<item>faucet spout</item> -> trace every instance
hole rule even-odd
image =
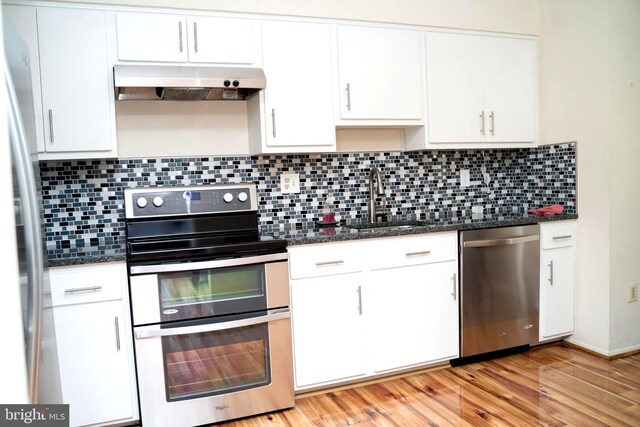
[[[369,197],[368,208],[369,222],[375,223],[384,216],[386,215],[384,195],[384,187],[380,172],[377,167],[371,167],[369,175]],[[376,201],[376,195],[382,196],[382,206],[377,206]],[[374,186],[374,180],[376,183]]]

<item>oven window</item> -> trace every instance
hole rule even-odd
[[[220,331],[162,337],[162,341],[167,401],[183,400],[232,392],[266,385],[271,382],[268,337],[268,323]]]
[[[158,275],[162,309],[180,306],[256,297],[264,296],[264,265],[250,265],[246,266],[200,270],[162,274]]]

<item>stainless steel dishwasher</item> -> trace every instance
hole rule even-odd
[[[462,358],[537,343],[539,327],[539,292],[540,256],[539,225],[520,226],[464,231],[460,232],[461,262],[460,270],[461,274],[461,326],[460,338]]]

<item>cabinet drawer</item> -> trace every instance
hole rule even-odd
[[[303,278],[324,276],[361,271],[362,267],[362,260],[361,247],[359,242],[351,243],[328,243],[313,245],[297,246],[289,249],[289,255],[290,275],[291,279],[299,279]]]
[[[53,306],[57,306],[122,299],[123,295],[123,288],[126,283],[126,268],[124,263],[120,264],[96,264],[87,266],[50,268],[50,280]]]
[[[394,237],[378,239],[368,244],[368,250],[370,254],[369,261],[371,270],[376,270],[388,268],[407,266],[454,260],[455,260],[457,255],[457,232],[451,232],[449,233],[442,233],[401,237]]]
[[[562,247],[573,246],[575,243],[577,235],[577,225],[575,221],[561,221],[563,222],[546,223],[540,224],[541,244],[541,249],[550,249]]]

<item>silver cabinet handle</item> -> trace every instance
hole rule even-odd
[[[491,123],[491,127],[490,131],[491,135],[495,135],[495,116],[494,111],[491,111],[490,115]]]
[[[194,44],[194,49],[195,53],[198,53],[198,45],[197,26],[197,22],[194,22],[193,26]]]
[[[481,240],[467,241],[463,243],[463,247],[487,247],[496,246],[511,245],[535,241],[539,240],[539,235],[528,235],[528,236],[508,238],[504,239],[495,239]]]
[[[350,89],[350,85],[351,84],[347,83],[346,88],[347,100],[347,102],[346,106],[348,111],[351,111],[351,102]]]
[[[89,292],[98,291],[102,289],[102,286],[89,286],[91,287],[73,288],[65,289],[64,293],[67,294],[72,294],[82,292]]]
[[[116,347],[118,352],[119,352],[121,348],[120,341],[119,322],[119,319],[116,315],[115,319],[115,323],[116,341]]]
[[[559,236],[553,236],[552,240],[558,240],[572,238],[572,235],[563,235]]]
[[[267,315],[225,322],[190,326],[174,327],[163,327],[163,329],[158,325],[139,327],[135,327],[135,339],[141,339],[169,336],[183,335],[210,332],[219,331],[225,331],[229,329],[256,325],[290,318],[291,316],[289,308],[284,309],[268,310]]]
[[[48,112],[49,120],[50,140],[51,143],[54,143],[54,128],[53,117],[53,113],[52,109],[49,109]]]
[[[342,260],[335,260],[337,261],[318,262],[314,264],[318,267],[320,267],[335,266],[344,264],[344,261]]]
[[[485,135],[485,113],[483,110],[478,117],[481,119],[481,127],[480,131],[482,135]]]
[[[457,298],[457,283],[456,278],[457,274],[455,273],[454,273],[451,278],[452,280],[452,290],[451,297],[452,295],[454,302]]]
[[[182,21],[179,21],[179,50],[182,54],[183,50],[183,44],[182,25]]]
[[[272,116],[272,134],[273,138],[276,138],[276,122],[275,109],[272,109],[271,118]]]
[[[358,297],[358,307],[359,315],[362,315],[362,287],[359,285],[357,289]]]
[[[431,252],[429,251],[420,251],[416,252],[410,252],[406,253],[407,258],[408,257],[419,256],[423,256],[430,255]]]
[[[555,285],[554,284],[553,271],[554,273],[553,265],[553,261],[550,261],[548,265],[550,269],[550,275],[548,281],[549,281],[551,286]]]

